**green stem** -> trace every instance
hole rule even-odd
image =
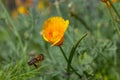
[[[117,30],[119,37],[120,35],[120,30],[114,19],[114,17],[110,8],[108,8],[109,11],[114,25],[116,30]]]
[[[68,64],[68,61],[67,56],[66,56],[64,51],[61,46],[59,47],[64,57]],[[78,75],[79,78],[83,78],[82,77],[70,64],[70,67],[76,75]]]
[[[70,13],[71,15],[72,16],[82,23],[86,29],[92,33],[93,33],[92,29],[89,27],[85,21],[86,20],[84,20],[79,16],[73,12]]]
[[[67,73],[70,74],[70,67],[73,57],[75,53],[75,51],[77,48],[77,47],[82,40],[86,37],[88,33],[84,34],[76,43],[77,44],[74,44],[71,50],[68,61],[67,68]]]
[[[68,62],[67,56],[66,56],[64,51],[63,50],[61,46],[59,47],[66,61]]]
[[[109,0],[111,6],[119,18],[120,20],[120,16],[118,12],[112,3],[111,0]]]
[[[58,0],[55,1],[55,5],[58,15],[61,16],[62,16],[60,9]]]
[[[112,13],[112,10],[108,8],[112,19],[114,25],[117,31],[119,36],[120,36],[120,30],[114,19],[114,17]],[[114,11],[120,20],[120,15],[117,10],[112,3],[111,0],[109,0],[111,6]],[[117,64],[117,57],[116,59],[117,55],[116,53],[114,56],[114,64],[115,68]],[[111,65],[110,61],[108,60],[107,60],[110,64]],[[115,71],[117,72],[116,68]],[[102,53],[101,55],[103,56]],[[106,57],[105,59],[107,59]],[[118,78],[120,77],[116,77]],[[118,80],[119,80],[120,79],[118,79]]]

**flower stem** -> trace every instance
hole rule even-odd
[[[61,16],[62,16],[62,14],[60,10],[59,2],[57,0],[55,1],[55,5],[58,15]]]
[[[116,30],[117,30],[119,37],[120,35],[120,30],[114,19],[114,17],[110,8],[108,8],[109,11],[114,25]]]
[[[119,18],[120,20],[120,15],[112,3],[111,0],[109,0],[111,6]]]
[[[88,26],[84,19],[83,19],[75,13],[72,11],[70,12],[71,16],[72,16],[82,23],[86,29],[92,33],[93,33],[92,29]]]
[[[71,50],[68,61],[67,68],[67,73],[70,74],[70,68],[73,57],[75,53],[75,51],[77,48],[77,47],[82,40],[86,37],[88,33],[86,33],[75,43],[77,44],[74,44]]]
[[[67,56],[66,56],[64,51],[61,46],[59,47],[64,57],[68,64],[68,61]],[[82,77],[70,64],[70,67],[75,74],[78,75],[79,78],[83,78]]]

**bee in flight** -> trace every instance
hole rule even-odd
[[[45,55],[41,54],[36,57],[31,59],[28,63],[28,65],[31,65],[29,66],[34,65],[37,69],[38,65],[37,63],[43,60],[44,60],[44,56]]]

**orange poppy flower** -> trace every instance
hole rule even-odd
[[[21,6],[22,5],[28,7],[32,6],[33,4],[33,0],[15,0],[16,7],[17,6]]]
[[[112,0],[112,2],[117,2],[117,0]]]
[[[109,0],[100,0],[105,3],[106,3],[106,6],[109,7],[111,6]]]
[[[106,3],[106,6],[108,7],[112,6],[111,5],[109,0],[100,0],[105,3]],[[117,2],[117,0],[112,0],[112,2]]]
[[[27,8],[23,6],[19,6],[17,9],[18,13],[23,14],[24,14],[28,15],[29,13],[30,12],[26,9]]]
[[[43,37],[46,41],[51,43],[52,45],[53,47],[53,45],[58,46],[60,46],[63,42],[64,38],[64,34],[68,26],[69,22],[68,20],[65,20],[61,17],[59,17],[55,16],[57,17],[52,17],[45,21],[45,24],[44,22],[42,33]]]

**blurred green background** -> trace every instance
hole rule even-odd
[[[82,41],[77,48],[72,63],[72,65],[81,76],[82,74],[82,79],[81,79],[72,71],[71,74],[70,80],[114,80],[120,80],[120,36],[117,31],[115,25],[120,29],[120,18],[116,14],[112,7],[107,7],[105,3],[104,3],[99,0],[0,0],[0,80],[66,80],[67,77],[66,72],[67,64],[60,50],[57,46],[50,47],[50,43],[45,42],[40,33],[45,20],[52,16],[60,16],[70,21],[69,27],[65,33],[65,39],[62,47],[66,55],[68,56],[70,51],[72,47],[75,43],[83,34],[87,32],[88,34],[86,38],[82,40]],[[33,66],[28,66],[28,61],[34,56],[41,54],[44,54],[45,58],[42,62],[41,60],[37,69]],[[118,11],[120,16],[120,1],[118,0],[117,2],[113,2],[114,7]],[[111,13],[113,14],[111,17]]]

